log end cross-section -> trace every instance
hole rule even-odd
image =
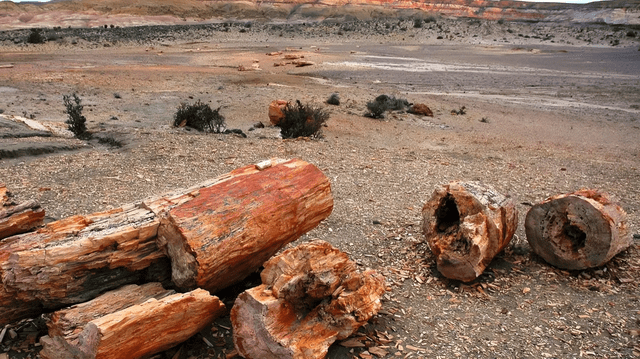
[[[577,270],[600,266],[604,264],[617,254],[631,245],[631,237],[626,221],[626,214],[620,206],[612,202],[608,195],[594,190],[581,190],[576,192],[552,197],[532,207],[526,216],[525,225],[527,239],[535,253],[551,264],[559,268]]]
[[[325,357],[329,347],[334,341],[347,338],[376,314],[381,307],[380,299],[385,290],[384,278],[373,270],[357,273],[355,263],[349,260],[347,255],[323,241],[315,241],[288,250],[266,262],[261,276],[263,284],[243,292],[236,300],[231,312],[235,347],[242,356],[249,359],[291,359],[296,358],[319,359]]]
[[[158,233],[158,243],[172,260],[172,279],[175,285],[184,290],[200,287],[213,292],[240,281],[261,267],[263,263],[285,245],[315,227],[331,213],[333,204],[329,179],[318,169],[309,163],[296,159],[288,161],[278,162],[271,166],[249,166],[238,169],[224,176],[209,186],[199,189],[191,199],[169,209],[163,213]]]
[[[517,211],[512,200],[500,194],[490,187],[476,182],[453,182],[436,189],[423,208],[423,232],[436,259],[439,272],[447,278],[468,282],[478,277],[497,254],[508,245],[517,227]]]

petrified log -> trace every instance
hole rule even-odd
[[[513,202],[490,187],[477,182],[453,182],[436,189],[422,210],[423,220],[423,232],[436,259],[438,271],[448,278],[468,282],[478,277],[497,254],[508,245],[517,227],[518,214]]]
[[[194,335],[225,312],[224,304],[216,297],[201,289],[182,294],[163,289],[159,283],[152,283],[140,287],[133,285],[123,287],[116,291],[108,292],[88,302],[53,313],[51,320],[47,323],[50,335],[40,338],[43,349],[39,354],[46,359],[66,359],[70,358],[85,359],[103,358],[114,359],[134,359],[149,356],[170,348]]]
[[[36,314],[40,311],[58,309],[64,306],[89,300],[108,290],[114,289],[126,284],[142,281],[161,281],[168,280],[170,267],[168,260],[157,246],[155,241],[159,220],[153,212],[137,204],[86,216],[74,216],[50,223],[40,230],[7,238],[0,242],[0,270],[2,285],[0,292],[0,325]]]
[[[218,290],[240,281],[261,267],[263,263],[285,245],[313,228],[331,213],[333,204],[329,180],[319,169],[309,163],[296,159],[288,161],[273,161],[237,169],[210,186],[200,189],[197,196],[170,209],[163,214],[158,232],[158,242],[171,259],[173,283],[182,289],[202,288],[214,293]]]
[[[323,241],[315,241],[288,250],[266,262],[261,277],[263,284],[245,291],[237,298],[231,311],[234,344],[239,354],[248,359],[324,358],[330,345],[335,341],[347,338],[376,314],[381,307],[380,299],[385,290],[384,279],[372,269],[358,274],[355,262],[349,260],[347,255]]]
[[[15,203],[11,198],[11,194],[6,190],[6,185],[0,183],[0,240],[13,235],[27,232],[42,225],[45,214],[44,210],[36,200],[31,200],[21,203]]]
[[[284,117],[284,109],[288,103],[288,101],[282,100],[274,100],[269,104],[268,114],[270,121],[273,125],[277,126]]]
[[[576,270],[600,266],[604,264],[617,254],[630,246],[632,239],[627,227],[625,211],[618,205],[612,202],[608,195],[594,190],[583,189],[569,194],[563,194],[552,197],[532,207],[527,214],[525,222],[525,227],[527,239],[533,250],[548,263],[560,268]]]

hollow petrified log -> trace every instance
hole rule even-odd
[[[240,281],[255,271],[282,247],[313,228],[330,214],[333,207],[333,200],[328,178],[314,166],[301,160],[292,160],[284,162],[278,161],[241,168],[230,173],[218,182],[199,191],[199,195],[166,211],[158,231],[158,242],[171,259],[173,283],[182,289],[202,288],[214,293],[218,290]]]
[[[66,359],[70,358],[85,359],[134,359],[149,356],[170,348],[194,335],[225,312],[224,304],[216,297],[201,289],[182,294],[163,289],[159,283],[151,283],[142,286],[130,285],[102,295],[88,302],[53,313],[48,323],[49,335],[41,338],[43,349],[39,354],[46,359]]]
[[[527,239],[533,250],[548,263],[560,268],[577,270],[600,266],[606,263],[614,256],[630,246],[632,240],[626,222],[626,214],[620,206],[612,202],[608,195],[594,190],[583,189],[573,193],[554,196],[532,207],[527,214],[525,222],[525,227]]]
[[[436,258],[438,270],[447,278],[468,282],[478,277],[497,254],[508,245],[517,227],[518,214],[513,202],[490,187],[477,182],[453,182],[436,189],[422,210],[423,220],[423,231],[431,249]]]
[[[45,214],[44,210],[36,200],[31,200],[21,203],[16,203],[12,200],[8,191],[5,185],[0,183],[0,240],[13,235],[27,232],[42,225]]]
[[[110,289],[114,289],[126,284],[142,281],[161,281],[169,279],[169,263],[163,252],[157,247],[155,238],[159,221],[154,213],[138,204],[86,216],[74,216],[50,223],[38,231],[9,237],[0,242],[0,270],[2,285],[0,292],[0,325],[48,310],[55,310],[67,305],[87,301]]]
[[[385,290],[384,279],[372,269],[361,273],[356,272],[356,264],[348,259],[347,255],[323,241],[315,241],[288,250],[266,262],[261,277],[263,284],[243,292],[236,300],[231,312],[234,344],[239,354],[248,359],[324,358],[330,345],[335,341],[347,338],[376,314],[381,307],[380,299]]]

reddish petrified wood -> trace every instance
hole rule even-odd
[[[261,267],[263,263],[286,244],[296,239],[317,225],[331,213],[333,202],[328,178],[314,166],[301,160],[291,160],[286,162],[274,161],[272,166],[249,166],[233,171],[210,186],[200,189],[197,196],[168,210],[162,218],[158,234],[158,244],[166,250],[172,264],[172,281],[181,289],[204,288],[214,293],[218,290],[240,281]]]
[[[274,100],[269,104],[268,114],[270,121],[273,125],[277,126],[284,117],[284,113],[283,111],[289,101],[281,100]]]
[[[453,182],[436,189],[422,210],[423,220],[423,231],[431,249],[437,260],[437,268],[445,277],[468,282],[478,277],[497,254],[508,245],[517,227],[518,214],[513,202],[490,187],[477,182]]]
[[[575,270],[601,266],[607,262],[614,256],[630,246],[632,239],[627,226],[625,211],[618,205],[612,202],[608,195],[594,190],[583,189],[572,193],[554,196],[532,207],[527,214],[525,222],[525,228],[528,241],[535,252],[546,261],[556,267]]]
[[[381,307],[380,299],[385,290],[384,279],[374,271],[357,272],[355,263],[349,260],[347,255],[323,241],[315,241],[288,250],[266,262],[261,276],[263,284],[242,293],[236,300],[231,312],[234,343],[237,350],[242,356],[249,359],[324,358],[330,345],[335,341],[347,338],[376,314]]]
[[[0,325],[36,314],[43,310],[52,310],[89,300],[108,290],[143,280],[152,281],[161,281],[166,279],[169,273],[169,264],[164,254],[156,245],[155,238],[159,221],[154,213],[137,204],[86,216],[75,216],[51,223],[38,231],[9,237],[0,242],[0,270],[2,285],[0,292]]]
[[[50,336],[41,337],[43,348],[39,355],[46,359],[66,359],[70,358],[85,359],[133,359],[147,357],[170,348],[194,335],[208,325],[225,311],[224,304],[216,297],[201,289],[183,294],[165,290],[158,284],[148,284],[141,287],[133,285],[124,287],[116,291],[106,293],[89,302],[53,313],[53,319],[48,323]]]
[[[11,195],[7,190],[5,184],[0,184],[0,240],[13,235],[30,231],[42,225],[45,214],[44,210],[36,200],[31,200],[21,203],[16,203],[11,199]]]

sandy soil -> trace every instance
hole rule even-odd
[[[318,227],[295,243],[320,238],[349,253],[362,267],[376,268],[386,276],[390,289],[384,300],[383,312],[360,332],[368,346],[381,346],[391,357],[626,358],[639,356],[640,304],[638,295],[640,219],[640,56],[636,39],[624,38],[625,46],[568,45],[569,37],[553,43],[517,34],[533,25],[505,23],[500,29],[487,30],[480,40],[471,33],[437,40],[438,29],[414,28],[406,21],[384,35],[385,23],[370,25],[379,31],[349,31],[344,24],[325,28],[314,25],[281,28],[233,25],[228,32],[203,28],[153,28],[151,38],[88,38],[76,32],[42,45],[26,45],[5,39],[0,49],[0,74],[0,107],[5,114],[31,117],[44,122],[64,122],[62,95],[75,92],[82,98],[90,131],[100,136],[110,136],[125,143],[121,149],[91,142],[80,150],[0,160],[0,180],[21,199],[38,198],[51,218],[101,211],[179,187],[185,187],[269,157],[300,158],[317,165],[331,179],[335,202],[334,213]],[[420,210],[437,185],[456,180],[479,180],[516,199],[521,223],[512,242],[479,279],[467,285],[440,277],[420,230]],[[528,249],[522,223],[530,205],[549,196],[585,187],[601,189],[617,197],[626,211],[635,244],[602,268],[568,272],[550,267]],[[276,128],[251,129],[256,122],[268,123],[267,105],[276,98],[321,105],[332,114],[321,140],[282,141]],[[221,109],[229,128],[241,128],[248,136],[214,135],[170,127],[177,105],[199,99]],[[224,318],[182,346],[181,358],[215,358],[232,349],[228,318]],[[366,103],[382,93],[429,105],[436,115],[432,119],[395,111],[381,121],[364,117]],[[308,67],[278,66],[283,57],[266,53],[300,54],[316,64]],[[330,358],[363,357],[366,349],[335,346],[331,349]],[[462,33],[470,24],[441,19],[439,24]],[[323,103],[334,92],[341,96],[340,107]],[[554,33],[578,34],[574,27],[558,27]],[[230,305],[233,301],[234,290],[219,295]],[[202,335],[221,345],[209,348],[202,342]],[[0,138],[0,148],[21,139]],[[451,115],[451,109],[467,108],[466,115]],[[257,63],[258,71],[238,71],[238,65],[250,68]],[[178,347],[156,357],[172,358]],[[13,345],[5,342],[0,347],[7,352]],[[479,23],[486,30],[496,23]]]

